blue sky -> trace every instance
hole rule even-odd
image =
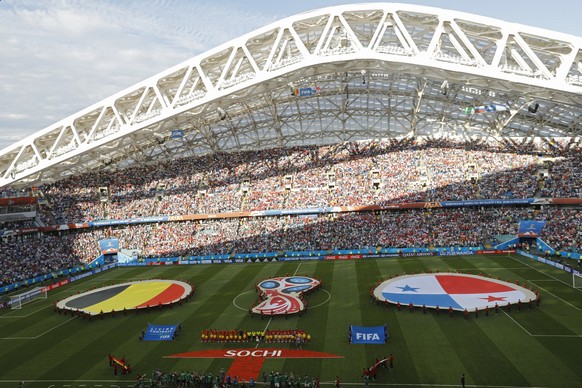
[[[297,0],[108,0],[0,0],[0,149],[5,147],[76,112],[165,69],[257,28],[295,14],[329,6],[354,3],[369,3],[369,1]],[[491,0],[482,2],[454,0],[412,0],[404,3],[424,5],[461,11],[575,35],[582,36],[582,3],[574,0],[541,1],[537,0]]]

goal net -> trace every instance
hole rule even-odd
[[[573,271],[572,274],[572,279],[573,287],[576,288],[582,288],[582,273],[575,271]]]
[[[22,305],[38,299],[47,299],[47,292],[45,287],[37,287],[33,289],[26,292],[15,295],[10,296],[9,303],[11,309],[21,309]]]

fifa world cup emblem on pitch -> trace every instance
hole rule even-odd
[[[252,312],[258,314],[270,315],[291,314],[300,312],[305,309],[305,303],[302,298],[302,294],[319,287],[321,283],[317,280],[312,278],[300,276],[292,276],[290,277],[281,277],[265,280],[258,284],[258,288],[261,295],[261,300],[257,305],[252,308]]]

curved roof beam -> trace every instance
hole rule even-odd
[[[285,120],[280,117],[279,105],[293,104],[293,97],[283,93],[272,97],[272,92],[294,80],[363,69],[396,72],[427,79],[453,80],[486,87],[496,84],[526,96],[569,105],[582,105],[582,38],[465,13],[413,5],[380,3],[330,7],[289,17],[235,39],[145,80],[58,122],[0,151],[0,187],[15,183],[28,185],[61,179],[71,174],[102,167],[131,155],[126,139],[140,142],[140,146],[159,148],[151,139],[156,132],[163,138],[170,129],[193,128],[187,140],[162,147],[182,154],[221,151],[219,139],[233,138],[240,146],[240,128],[232,118],[239,114],[250,116],[241,125],[251,121],[255,134],[261,122],[248,113],[253,104],[225,116],[221,113],[240,102],[262,96],[270,98],[269,106],[256,108],[277,130],[279,139],[285,136]],[[422,100],[436,98],[422,88],[417,90],[412,117],[414,132],[422,119]],[[580,134],[580,111],[554,124],[574,135]],[[334,116],[345,123],[354,112],[341,112]],[[316,116],[322,126],[330,124],[321,110]],[[351,105],[347,90],[337,90],[336,94],[346,94],[344,109]],[[305,106],[299,104],[296,109],[306,118]],[[443,109],[436,109],[435,118],[443,119]],[[329,138],[323,133],[310,138]],[[284,139],[276,144],[288,144]],[[514,105],[520,107],[524,100]]]

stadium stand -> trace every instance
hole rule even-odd
[[[579,145],[575,148],[516,150],[508,143],[493,145],[480,142],[470,143],[431,139],[416,141],[408,139],[349,143],[319,147],[307,147],[212,155],[177,160],[155,165],[116,171],[106,171],[73,177],[42,188],[52,205],[52,212],[57,224],[106,219],[122,219],[162,215],[194,214],[326,206],[350,206],[425,201],[450,201],[476,199],[551,197],[580,197],[574,183],[582,180],[582,162]],[[108,188],[108,198],[100,198],[99,190],[102,186]],[[51,218],[44,217],[43,224],[51,225]],[[546,171],[545,177],[539,174],[540,170]]]
[[[47,199],[49,206],[38,205],[36,226],[110,219],[119,220],[161,215],[179,215],[331,206],[382,205],[393,203],[454,200],[578,196],[578,188],[571,183],[581,181],[582,162],[579,145],[567,148],[556,141],[553,148],[540,149],[531,144],[516,149],[510,142],[492,145],[481,142],[463,142],[439,139],[418,140],[407,139],[346,143],[336,145],[246,152],[180,159],[162,164],[115,171],[106,171],[76,176],[40,188]],[[88,262],[100,255],[96,241],[109,236],[119,237],[121,247],[139,250],[141,258],[209,255],[213,254],[256,253],[340,249],[374,249],[384,247],[490,246],[516,234],[518,221],[526,219],[548,220],[543,239],[558,250],[580,251],[581,215],[579,209],[553,206],[504,206],[351,212],[331,215],[295,215],[134,224],[13,236],[0,239],[0,285]],[[32,227],[33,219],[3,224],[2,229]],[[16,194],[6,189],[0,196],[9,197]]]

